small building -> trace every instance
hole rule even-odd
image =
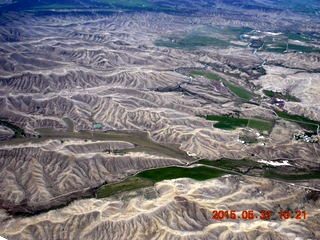
[[[285,101],[284,100],[279,98],[274,98],[276,99],[273,99],[271,103],[274,105],[275,105],[280,108],[283,108],[285,105]]]
[[[318,143],[319,141],[319,137],[316,133],[310,132],[306,132],[300,131],[302,132],[295,133],[293,137],[294,137],[295,140],[299,141],[303,141],[309,143]]]

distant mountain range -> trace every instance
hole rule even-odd
[[[248,1],[244,0],[201,0],[197,1],[191,0],[177,0],[173,1],[165,0],[133,0],[129,1],[123,0],[62,0],[58,1],[50,0],[40,0],[36,1],[32,0],[18,0],[14,1],[6,0],[2,0],[0,3],[0,12],[13,11],[45,11],[49,10],[51,11],[77,9],[81,9],[85,10],[92,9],[110,11],[117,11],[121,10],[128,11],[156,11],[191,12],[203,12],[228,8],[265,11],[267,12],[274,11],[289,11],[302,13],[310,15],[316,15],[320,14],[320,2],[316,0],[303,1],[295,0],[252,0]]]

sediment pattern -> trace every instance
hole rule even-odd
[[[157,183],[154,189],[146,189],[131,193],[125,193],[112,198],[80,200],[73,203],[67,208],[53,211],[29,218],[19,218],[15,220],[6,219],[0,228],[0,234],[12,239],[129,239],[207,239],[318,239],[320,235],[319,222],[320,218],[319,205],[319,197],[316,201],[308,199],[308,194],[306,190],[287,184],[266,180],[228,175],[217,179],[200,182],[188,179],[169,180]],[[234,219],[212,220],[212,213],[214,209],[236,210],[238,215],[242,210],[253,209],[256,216],[260,216],[258,211],[265,209],[272,211],[272,220],[253,219],[253,220]],[[280,220],[277,212],[281,209],[300,209],[303,205],[308,214],[308,220],[299,220],[292,218],[285,220]]]

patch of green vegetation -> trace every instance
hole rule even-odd
[[[15,137],[23,137],[25,134],[24,130],[21,128],[9,122],[4,119],[0,119],[0,125],[1,125],[5,126],[9,128],[13,131],[14,131]]]
[[[254,119],[237,118],[225,116],[212,115],[208,115],[204,117],[208,120],[214,121],[218,121],[218,123],[214,124],[214,127],[227,130],[233,130],[239,127],[247,127],[259,130],[260,131],[268,131],[268,133],[271,129],[273,124],[269,121]]]
[[[213,80],[221,80],[221,78],[217,75],[213,73],[206,72],[197,70],[192,70],[191,69],[190,74],[195,75],[200,75]]]
[[[250,128],[256,129],[262,132],[265,131],[271,132],[270,131],[273,126],[272,122],[268,121],[253,119],[248,119],[248,125],[246,125]]]
[[[246,124],[248,123],[247,119],[232,117],[220,115],[207,115],[206,114],[205,119],[212,121],[216,121],[223,122],[228,121],[238,123],[238,122],[242,124]]]
[[[306,122],[310,123],[319,124],[320,124],[320,122],[313,120],[310,119],[306,117],[298,115],[292,115],[288,113],[281,111],[275,110],[276,114],[280,117],[285,118],[290,120]]]
[[[230,41],[231,40],[238,40],[240,37],[240,35],[244,34],[253,30],[254,29],[252,29],[248,27],[239,27],[225,26],[221,26],[218,25],[214,26],[205,26],[204,28],[196,30],[198,31],[196,32],[205,33],[209,35],[216,36],[217,36],[222,39]]]
[[[205,180],[222,176],[223,175],[227,172],[220,170],[202,166],[199,167],[188,168],[180,167],[168,167],[143,171],[136,175],[138,177],[144,178],[150,180],[154,182],[157,182],[165,180],[180,178],[185,178],[183,177],[191,178],[197,180]]]
[[[309,42],[310,38],[304,34],[295,32],[288,32],[284,34],[283,35],[289,39],[294,40],[300,41],[303,42]]]
[[[312,120],[306,117],[298,115],[293,115],[283,111],[275,110],[276,114],[280,117],[288,120],[297,122],[299,125],[309,130],[315,131],[317,130],[317,126],[320,125],[320,122],[318,121]]]
[[[103,198],[111,196],[122,192],[135,190],[138,189],[150,186],[153,186],[153,182],[147,179],[137,177],[133,176],[134,177],[130,177],[125,180],[121,182],[103,185],[103,186],[99,188],[96,192],[96,197],[99,198]]]
[[[297,102],[301,102],[301,100],[287,93],[285,94],[280,93],[282,92],[276,92],[269,90],[263,90],[263,93],[267,96],[271,98],[280,98],[288,101]]]
[[[124,0],[92,0],[88,2],[84,2],[66,1],[62,3],[58,3],[51,0],[47,0],[45,3],[37,1],[31,2],[33,1],[28,1],[23,3],[19,1],[19,9],[22,9],[34,12],[53,10],[57,10],[80,9],[86,12],[90,12],[93,8],[97,12],[103,12],[134,11],[166,11],[170,12],[175,11],[175,8],[167,6],[165,3],[157,2],[157,3],[146,0],[132,0],[128,1]]]
[[[212,115],[207,115],[204,117],[208,120],[213,121],[218,121],[218,123],[214,124],[214,128],[215,127],[227,130],[233,130],[237,128],[238,127],[246,127],[248,123],[248,119],[236,118],[224,116]]]
[[[244,88],[239,86],[234,85],[228,82],[224,81],[224,82],[230,91],[240,98],[247,100],[250,100],[253,96],[253,94]]]
[[[300,102],[302,101],[298,98],[294,96],[287,93],[284,95],[284,99],[286,99],[288,101],[296,102]]]
[[[213,46],[223,48],[230,46],[229,42],[217,38],[201,35],[192,34],[186,36],[182,38],[176,38],[174,37],[166,39],[159,39],[155,41],[155,45],[158,46],[186,49],[191,50],[195,49],[198,47]]]
[[[199,75],[206,77],[213,80],[221,80],[231,92],[240,98],[247,100],[250,100],[253,96],[254,94],[242,87],[234,85],[218,76],[218,75],[208,72],[196,70],[192,70],[191,72],[190,70],[190,74]]]
[[[206,160],[208,159],[199,160],[198,163],[201,164],[222,168],[235,171],[241,172],[240,168],[247,167],[260,167],[261,165],[262,164],[251,160],[245,159],[235,159],[221,158],[223,159],[215,160]]]
[[[288,43],[288,39],[284,39],[280,40],[266,40],[264,45],[263,50],[270,52],[282,53],[286,51],[286,50],[291,51],[303,52],[304,53],[320,52],[320,49],[312,46],[301,45],[297,44]],[[307,42],[308,41],[302,40],[303,42]]]
[[[264,174],[264,177],[269,178],[275,178],[287,180],[297,180],[314,179],[320,179],[320,172],[302,173],[292,174],[284,174],[276,172],[271,170],[266,170]]]
[[[136,190],[142,188],[153,186],[157,182],[165,180],[180,178],[186,177],[198,180],[205,180],[213,178],[220,177],[228,172],[207,167],[196,167],[192,168],[174,167],[166,167],[162,168],[147,170],[139,173],[135,176],[130,177],[123,181],[118,183],[107,184],[99,188],[96,193],[96,198],[102,198],[106,197],[123,192],[128,191]]]
[[[315,52],[320,52],[320,49],[318,49],[312,46],[308,46],[293,44],[288,44],[288,50],[292,50],[300,52],[308,53]]]
[[[262,67],[262,66],[258,66],[260,67],[254,68],[262,75],[266,75],[266,71],[265,68]]]
[[[223,26],[221,27],[220,27],[222,34],[227,35],[233,35],[237,37],[238,39],[240,35],[244,34],[253,30],[252,28],[246,27],[237,27],[227,26]]]
[[[153,8],[157,6],[157,5],[151,2],[143,0],[129,0],[131,1],[125,0],[95,0],[95,2],[97,2],[107,4],[112,6],[115,8],[121,7],[124,8]]]
[[[270,47],[266,47],[268,48],[263,49],[269,52],[279,53],[283,53],[286,49],[286,48]]]
[[[235,130],[236,128],[241,126],[240,124],[236,124],[236,125],[231,123],[223,122],[219,122],[213,125],[216,128],[227,130]]]
[[[243,48],[246,46],[242,44],[238,44],[235,42],[231,42],[234,41],[239,40],[240,36],[241,35],[252,30],[251,28],[243,27],[215,26],[204,26],[193,30],[187,34],[183,33],[179,36],[178,34],[162,38],[155,41],[155,45],[160,46],[175,48],[193,50],[199,47],[212,47],[225,48],[231,46],[235,46]]]
[[[278,53],[282,53],[287,50],[287,45],[286,43],[278,42],[270,42],[272,43],[265,42],[264,47],[263,45],[263,50],[265,51]]]
[[[68,4],[51,4],[47,5],[38,5],[33,8],[35,9],[70,9],[79,8],[80,6]]]
[[[271,178],[275,178],[287,180],[296,180],[313,179],[320,178],[320,172],[317,171],[308,173],[302,172],[292,172],[284,174],[283,172],[279,173],[280,170],[274,166],[267,166],[264,164],[247,159],[233,159],[224,158],[217,160],[208,160],[206,159],[200,160],[196,163],[212,166],[234,171],[242,173],[244,172],[250,175],[250,170],[255,169],[261,169],[263,177]]]
[[[116,155],[122,155],[126,154],[131,150],[129,149],[119,149],[121,150],[115,149],[117,150],[109,151]]]
[[[257,138],[256,138],[252,136],[245,135],[241,135],[240,137],[239,135],[239,140],[243,141],[244,142],[250,144],[256,143],[258,142]]]

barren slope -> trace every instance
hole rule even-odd
[[[157,184],[154,189],[146,189],[142,191],[123,194],[113,198],[99,199],[92,199],[77,201],[66,208],[45,213],[35,217],[11,219],[2,214],[3,223],[0,229],[0,234],[13,240],[18,239],[135,239],[254,239],[318,239],[320,235],[319,223],[320,219],[319,204],[319,194],[311,201],[312,193],[300,188],[290,185],[267,180],[229,175],[218,179],[199,182],[188,179],[181,179],[164,181]],[[264,209],[272,211],[272,221],[256,219],[250,220],[238,219],[230,219],[216,220],[212,219],[212,213],[214,209],[237,210],[237,215],[241,215],[242,210],[253,209],[256,216],[260,216],[259,211]],[[280,220],[277,212],[282,209],[302,209],[308,212],[308,220],[300,220],[293,218]]]

